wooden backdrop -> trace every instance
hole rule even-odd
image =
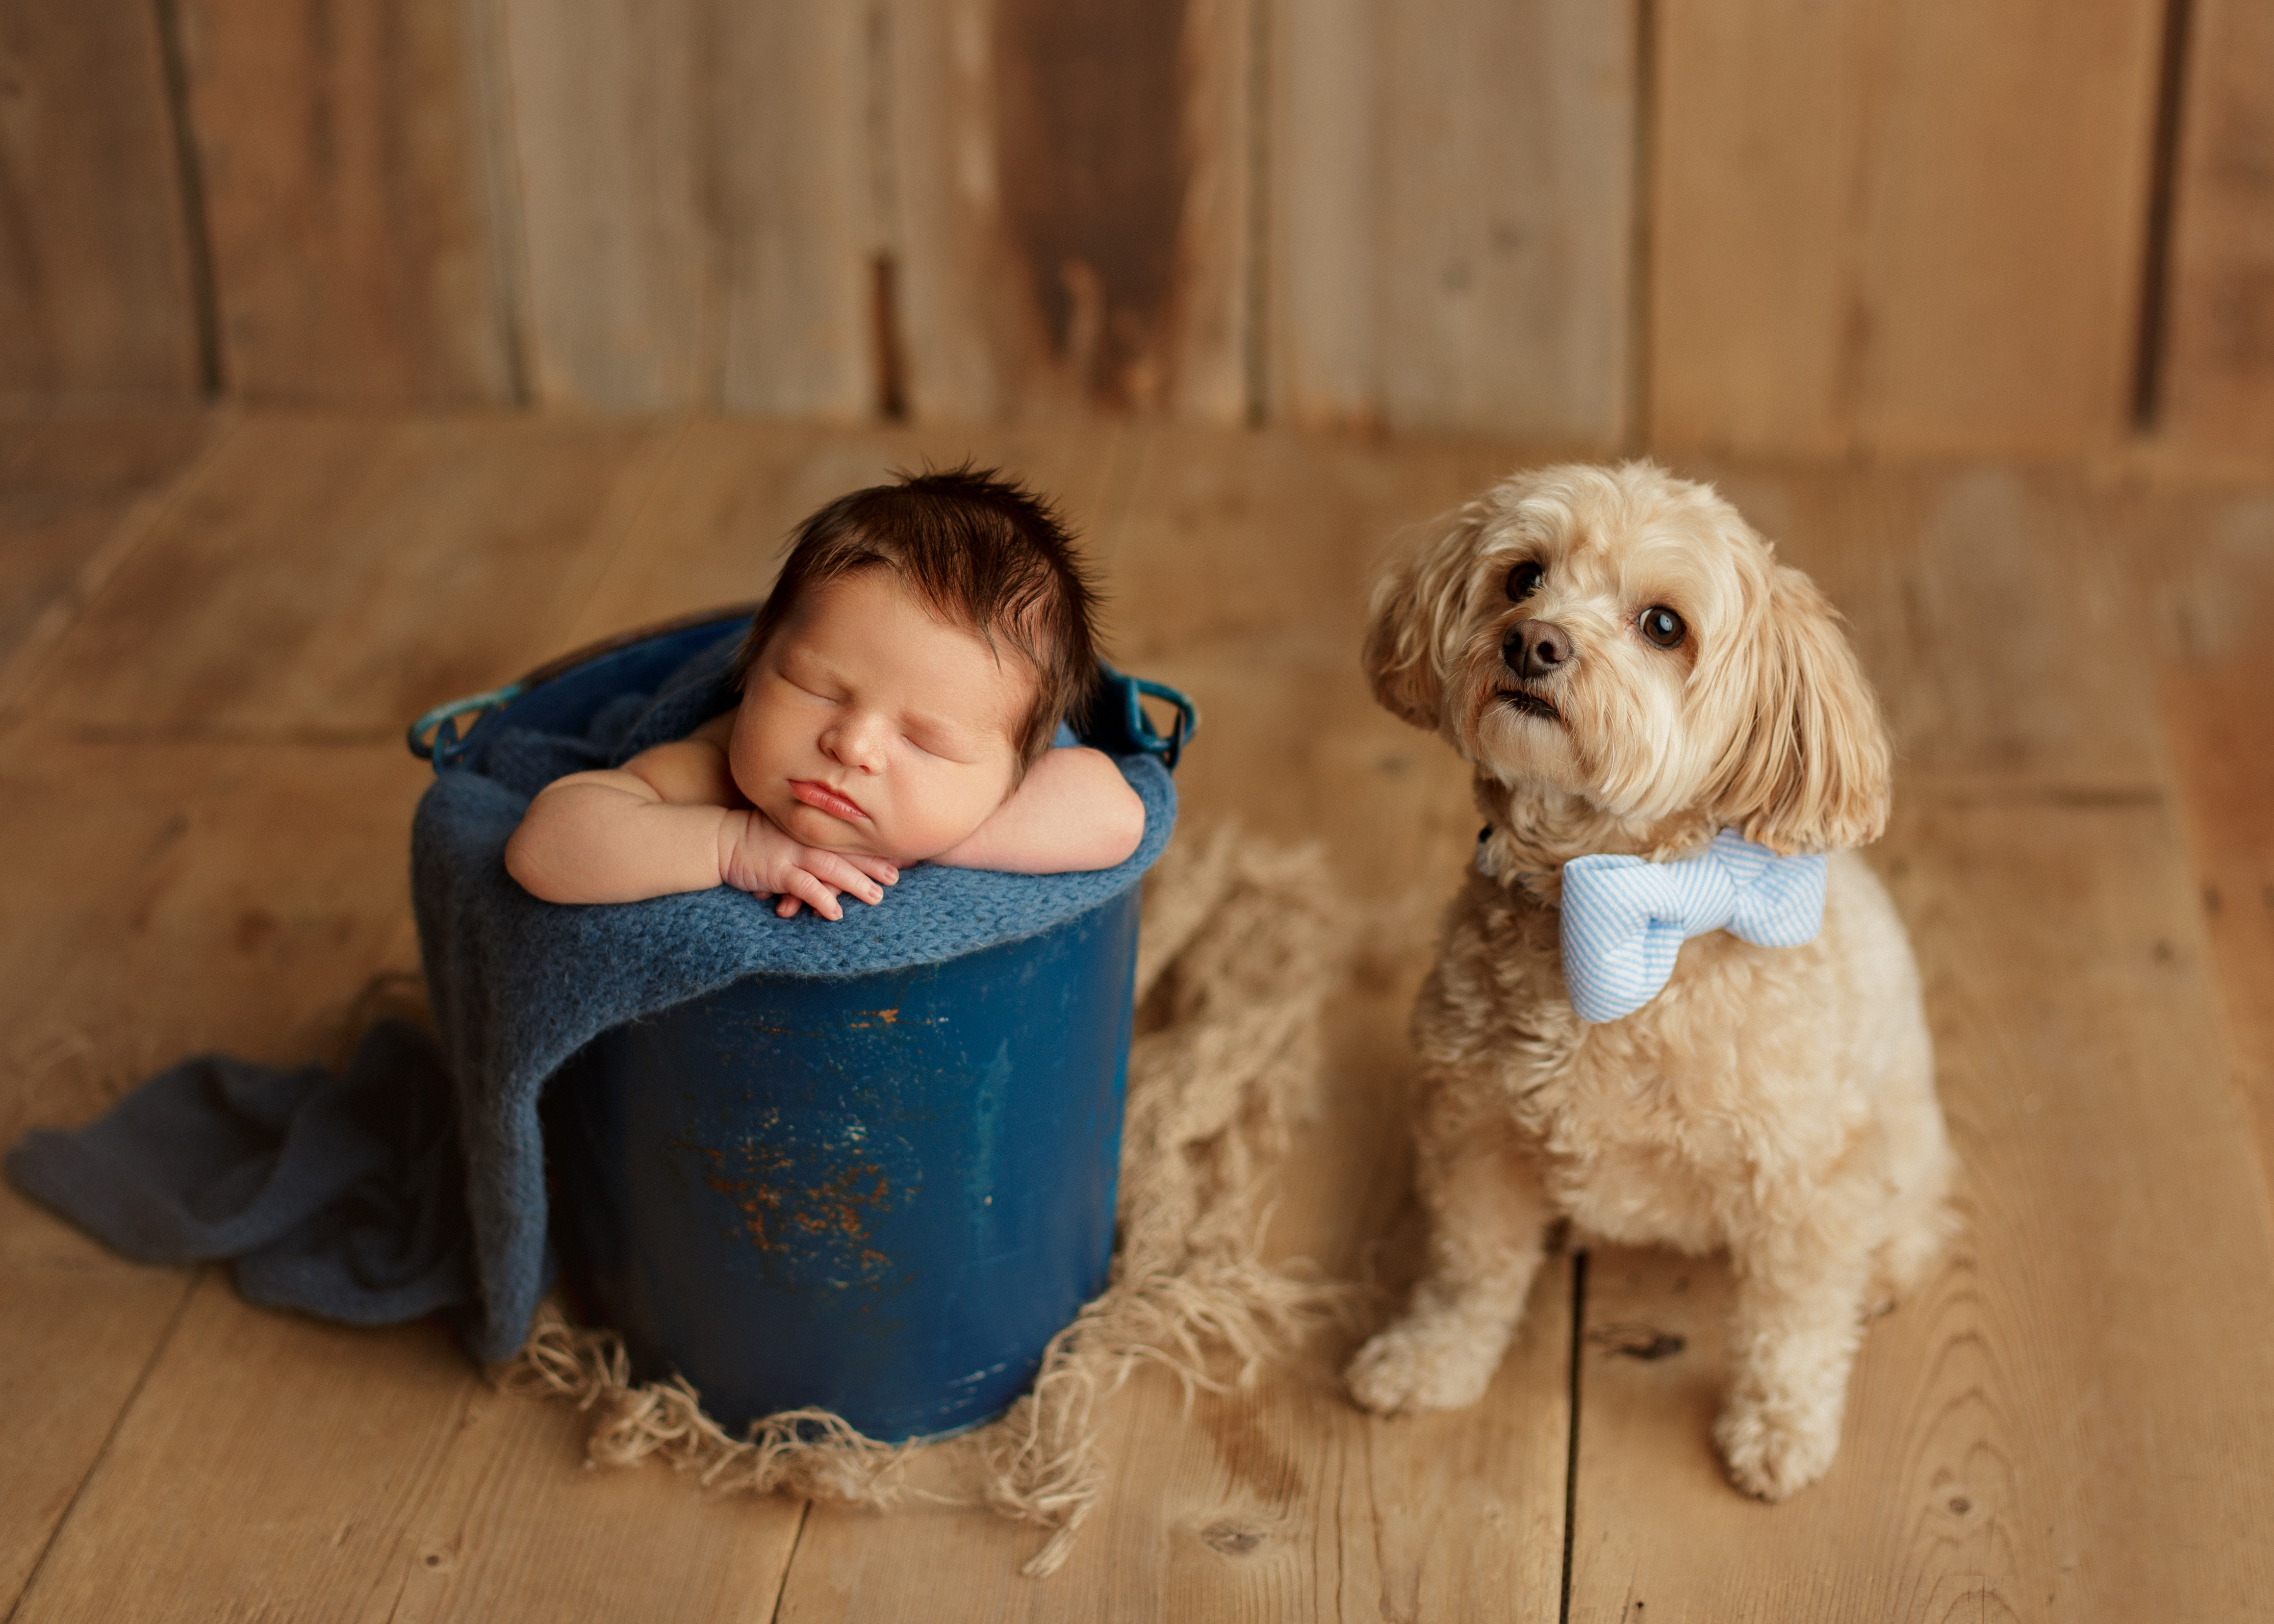
[[[1808,456],[2090,454],[2145,431],[2211,451],[2274,452],[2274,10],[2255,0],[0,0],[0,396],[17,405],[207,395],[349,405],[712,408],[825,419],[1004,419],[1082,411],[1470,432],[1601,449],[1630,443]]]

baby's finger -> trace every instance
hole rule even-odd
[[[815,850],[806,853],[806,867],[823,883],[836,890],[851,893],[871,906],[882,900],[881,886],[847,855]]]
[[[845,860],[870,878],[886,885],[895,884],[900,876],[899,867],[887,859],[865,853],[845,853]]]
[[[842,918],[842,909],[836,900],[836,889],[813,875],[800,869],[793,869],[788,876],[785,891],[805,902],[825,919],[835,921]]]
[[[795,897],[785,894],[778,898],[776,904],[776,912],[779,917],[787,918],[794,916],[800,909],[801,904]]]

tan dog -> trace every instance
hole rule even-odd
[[[1471,763],[1487,831],[1415,1009],[1417,1186],[1432,1226],[1427,1264],[1404,1317],[1366,1343],[1347,1372],[1356,1400],[1380,1413],[1465,1407],[1480,1396],[1502,1357],[1555,1217],[1607,1241],[1730,1252],[1737,1280],[1731,1388],[1714,1434],[1737,1486],[1774,1500],[1818,1478],[1832,1462],[1864,1313],[1917,1283],[1945,1241],[1951,1170],[1915,964],[1891,900],[1853,849],[1881,832],[1889,799],[1890,746],[1875,700],[1824,598],[1711,490],[1638,462],[1614,469],[1564,465],[1510,478],[1456,514],[1392,564],[1376,588],[1364,658],[1378,701],[1404,720],[1437,732]],[[1725,829],[1784,853],[1830,852],[1822,929],[1805,947],[1762,948],[1721,929],[1684,942],[1665,990],[1623,1019],[1587,1025],[1569,1002],[1558,938],[1562,865],[1585,853],[1627,853],[1658,861],[1693,856]]]

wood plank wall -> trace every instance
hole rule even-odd
[[[705,407],[811,418],[1031,419],[1077,412],[1488,434],[1595,450],[1637,445],[1819,457],[2095,454],[2150,428],[2171,443],[2274,460],[2274,28],[2252,0],[0,0],[0,404],[199,398],[414,407],[486,404],[653,410]]]

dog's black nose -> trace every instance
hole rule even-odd
[[[1554,675],[1572,658],[1572,648],[1569,636],[1559,626],[1537,620],[1525,620],[1510,628],[1504,640],[1502,650],[1504,664],[1519,677],[1535,680]]]

